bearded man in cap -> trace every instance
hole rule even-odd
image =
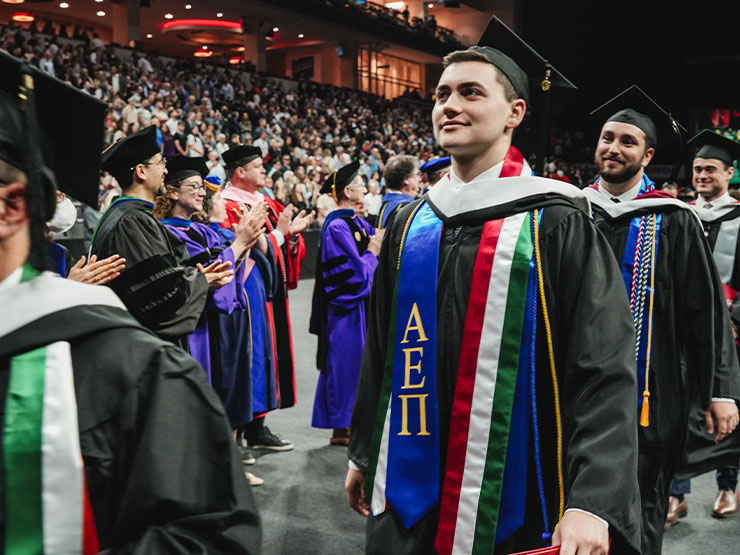
[[[370,298],[367,336],[351,430],[346,488],[351,507],[369,517],[367,552],[403,554],[510,553],[557,544],[563,553],[606,554],[610,541],[614,551],[636,553],[639,548],[638,492],[636,485],[636,417],[629,404],[637,394],[629,339],[634,333],[619,273],[607,244],[592,223],[588,204],[578,188],[535,176],[511,140],[530,109],[551,87],[538,87],[544,79],[555,88],[573,86],[495,17],[480,42],[484,45],[448,54],[437,89],[432,119],[436,140],[452,157],[451,169],[424,197],[398,210],[386,232]],[[592,325],[599,317],[611,322],[608,341]],[[591,279],[596,273],[604,278],[598,285]]]
[[[203,369],[181,349],[155,336],[132,317],[111,289],[77,283],[44,271],[44,222],[53,215],[56,184],[68,195],[97,191],[98,168],[92,163],[101,143],[105,105],[93,97],[28,67],[20,68],[20,61],[0,52],[0,191],[0,343],[0,396],[3,506],[0,518],[3,553],[164,553],[192,551],[194,544],[207,553],[259,553],[260,540],[259,518],[231,438],[222,405],[206,382]],[[41,144],[55,145],[53,149],[40,149]]]
[[[738,411],[734,401],[740,398],[740,376],[728,314],[723,301],[719,279],[698,218],[688,205],[654,189],[654,184],[645,173],[655,154],[661,150],[667,159],[680,148],[679,124],[637,86],[633,86],[591,113],[604,119],[595,152],[595,160],[600,176],[597,182],[583,191],[593,203],[595,223],[610,243],[613,254],[620,267],[635,327],[632,343],[639,394],[630,401],[630,408],[640,415],[638,431],[639,447],[638,475],[642,510],[642,555],[658,555],[661,551],[670,482],[681,456],[686,436],[690,394],[692,387],[703,411],[707,411],[707,426],[710,433],[717,427],[716,441],[722,441],[738,424]],[[611,330],[611,322],[603,320],[602,333]]]
[[[122,189],[123,195],[115,199],[99,221],[93,235],[90,251],[101,259],[117,253],[127,260],[127,267],[110,285],[131,312],[140,322],[163,338],[176,343],[187,349],[187,335],[194,331],[205,307],[208,292],[223,286],[233,279],[231,264],[217,261],[205,266],[189,264],[190,257],[183,242],[171,234],[152,214],[155,197],[162,186],[166,172],[165,161],[156,142],[155,128],[150,126],[111,145],[103,152],[102,167],[115,177]]]

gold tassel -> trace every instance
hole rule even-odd
[[[643,403],[641,411],[640,422],[640,426],[645,427],[649,427],[649,401],[650,393],[646,389],[643,393]]]

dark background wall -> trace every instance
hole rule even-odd
[[[689,3],[657,1],[584,1],[522,0],[517,3],[517,31],[580,88],[579,93],[569,105],[566,116],[573,121],[584,118],[588,111],[635,82],[691,131],[695,108],[740,108],[740,1],[701,0]]]

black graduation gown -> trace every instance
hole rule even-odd
[[[131,313],[138,321],[164,339],[180,344],[187,350],[186,336],[194,331],[207,302],[208,286],[206,278],[195,267],[186,265],[190,257],[184,243],[169,232],[151,213],[151,203],[136,199],[117,202],[104,214],[95,231],[90,251],[101,259],[116,254],[126,259],[126,267],[119,277],[110,282],[110,286],[118,295]]]
[[[97,305],[82,305],[53,312],[0,337],[0,414],[4,414],[10,357],[59,341],[70,342],[78,416],[80,442],[89,494],[101,549],[118,554],[259,554],[261,535],[259,514],[233,443],[222,404],[206,380],[205,373],[195,360],[177,347],[154,336],[122,309]],[[63,293],[64,289],[47,290],[49,298]],[[0,509],[0,531],[4,526]]]
[[[621,264],[632,218],[654,212],[662,213],[656,265],[651,367],[649,378],[650,406],[648,427],[638,426],[639,460],[638,468],[641,499],[643,536],[642,554],[660,554],[668,501],[669,485],[684,449],[691,396],[694,390],[699,405],[706,410],[713,397],[736,397],[738,393],[737,361],[722,355],[723,336],[728,330],[729,321],[718,286],[716,270],[698,218],[689,209],[663,202],[660,206],[636,200],[620,204],[623,211],[618,217],[610,216],[601,206],[593,205],[595,225],[607,239],[617,260]],[[603,321],[602,330],[608,329]]]
[[[740,429],[736,429],[729,437],[715,445],[714,437],[706,433],[704,410],[698,402],[691,406],[685,452],[675,474],[676,479],[688,479],[724,466],[737,466],[740,459]],[[711,210],[695,207],[704,228],[704,233],[720,272],[725,274],[718,277],[733,291],[740,291],[740,242],[737,238],[736,232],[740,217],[740,205],[731,204],[717,207]],[[723,349],[727,351],[726,356],[737,355],[737,347],[730,332],[726,334]],[[728,245],[726,241],[721,241],[720,252],[716,249],[720,232],[727,233],[731,237],[735,231],[735,245]],[[721,262],[717,260],[717,256],[724,257]],[[734,304],[737,305],[738,298],[736,295]]]
[[[484,222],[543,207],[540,229],[543,274],[552,329],[563,419],[563,454],[566,506],[589,511],[608,521],[613,553],[636,553],[639,549],[639,498],[636,481],[636,416],[632,407],[637,394],[632,339],[634,332],[619,271],[604,239],[596,230],[589,217],[561,195],[541,194],[450,218],[441,217],[445,223],[440,246],[437,301],[437,375],[441,477],[444,470],[457,371],[473,269]],[[368,313],[368,330],[352,424],[349,458],[364,470],[367,466],[385,359],[393,290],[399,246],[404,226],[419,200],[400,210],[387,230],[374,279]],[[367,519],[367,553],[403,555],[433,553],[440,503],[407,531],[393,510]],[[543,528],[530,433],[525,525],[493,550],[496,555],[543,547]],[[551,524],[558,521],[557,477],[554,418],[540,418],[544,478]],[[544,333],[538,333],[536,348],[538,405],[541,416],[554,414],[553,390]],[[609,321],[609,334],[604,334],[598,323]],[[537,329],[545,329],[539,315]],[[595,274],[603,278],[598,282],[592,279]]]

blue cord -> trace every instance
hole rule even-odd
[[[553,534],[549,533],[550,528],[543,482],[540,452],[539,431],[537,413],[536,390],[536,362],[535,355],[537,320],[537,300],[536,289],[534,286],[538,280],[536,265],[529,264],[533,272],[532,281],[533,287],[530,288],[530,296],[532,327],[530,342],[530,366],[531,370],[530,377],[532,418],[536,469],[539,493],[543,517],[544,531],[541,537],[549,545]],[[534,213],[531,213],[530,219],[531,223],[531,232],[533,243],[535,239],[535,231],[536,219]]]

